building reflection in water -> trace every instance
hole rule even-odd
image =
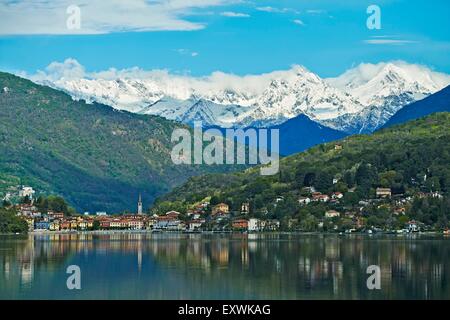
[[[127,281],[133,282],[133,271],[144,281],[149,275],[149,266],[163,270],[158,295],[149,295],[155,298],[170,298],[170,292],[165,290],[166,286],[173,290],[175,278],[180,291],[176,297],[194,297],[208,298],[209,290],[218,287],[225,287],[223,294],[229,293],[229,298],[271,298],[278,299],[323,298],[355,299],[374,298],[420,299],[437,298],[450,299],[450,245],[448,240],[405,237],[371,237],[354,235],[344,236],[267,234],[236,234],[226,235],[121,233],[101,234],[85,233],[81,234],[47,234],[30,236],[26,238],[7,237],[0,243],[0,297],[8,298],[8,290],[15,293],[32,288],[39,275],[55,272],[61,273],[70,261],[83,258],[90,263],[83,268],[104,268],[112,255],[120,255],[121,259],[130,260],[132,264],[108,266],[128,275]],[[382,291],[369,291],[366,287],[367,274],[366,269],[370,265],[380,265]],[[95,279],[105,284],[108,279]],[[149,285],[146,290],[157,290]],[[119,291],[120,287],[107,287]]]

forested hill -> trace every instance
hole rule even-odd
[[[101,104],[87,104],[82,101],[74,101],[69,95],[45,86],[41,86],[29,81],[7,73],[0,73],[0,196],[10,187],[19,184],[30,185],[39,192],[60,194],[79,210],[115,212],[135,208],[139,193],[143,193],[143,199],[147,205],[158,195],[183,182],[190,176],[217,170],[231,170],[231,166],[212,167],[184,166],[177,166],[172,163],[170,155],[172,145],[170,140],[173,130],[181,125],[159,117],[133,114],[119,111]]]
[[[317,191],[329,194],[334,191],[346,192],[352,189],[352,197],[359,199],[375,198],[375,187],[391,187],[394,194],[412,194],[419,191],[441,191],[448,194],[450,190],[450,113],[437,113],[427,117],[379,131],[371,135],[359,135],[348,137],[337,142],[323,144],[312,148],[305,152],[281,159],[280,174],[273,176],[260,176],[258,167],[252,168],[243,172],[225,175],[209,175],[191,178],[187,183],[160,199],[158,205],[181,207],[186,207],[206,197],[214,196],[215,202],[224,201],[230,204],[233,210],[239,210],[241,203],[249,200],[255,211],[272,206],[276,198],[281,196],[296,203],[303,186],[313,186]],[[157,205],[155,211],[159,210]]]

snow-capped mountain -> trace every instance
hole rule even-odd
[[[66,91],[75,99],[83,99],[89,102],[95,101],[113,106],[118,109],[137,113],[157,115],[186,123],[201,121],[206,125],[216,125],[224,127],[239,126],[269,126],[278,124],[302,114],[306,115],[313,120],[333,128],[351,133],[360,132],[370,132],[383,125],[391,116],[405,105],[423,98],[441,89],[450,83],[450,76],[432,71],[428,68],[400,62],[373,64],[362,64],[336,78],[323,79],[301,66],[294,66],[289,70],[242,77],[218,72],[206,77],[197,78],[186,76],[171,75],[166,72],[148,72],[132,70],[97,73],[77,78],[56,78],[43,77],[34,80]]]
[[[295,67],[293,73],[288,77],[272,80],[270,84],[256,100],[253,111],[246,114],[239,122],[245,125],[253,123],[277,124],[302,114],[304,114],[314,120],[321,121],[334,118],[346,114],[353,114],[363,109],[363,106],[349,94],[342,92],[330,86],[322,79],[316,75],[301,67]]]
[[[411,103],[422,99],[442,89],[450,83],[450,76],[445,74],[434,72],[427,68],[422,66],[413,65],[402,62],[393,62],[389,63],[380,63],[376,65],[368,64],[362,64],[355,68],[348,71],[339,77],[332,79],[326,79],[329,84],[353,96],[364,105],[364,109],[356,113],[340,116],[330,120],[322,122],[331,127],[351,133],[366,133],[371,132],[382,126],[387,121],[398,111],[403,107]]]

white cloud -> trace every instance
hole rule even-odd
[[[189,50],[191,49],[186,49],[183,48],[174,50],[175,51],[181,55],[188,55],[194,57],[198,56],[200,54],[197,52]]]
[[[264,12],[275,13],[294,13],[296,14],[300,13],[296,10],[291,8],[278,8],[269,6],[266,6],[262,7],[256,7],[256,10]]]
[[[355,67],[348,70],[336,78],[330,78],[326,80],[337,88],[345,89],[350,83],[350,87],[358,87],[372,80],[385,68],[395,68],[408,76],[415,77],[416,79],[423,79],[419,82],[424,83],[431,81],[442,87],[446,86],[450,81],[450,75],[438,72],[435,71],[424,65],[407,63],[407,62],[400,60],[395,61],[381,62],[376,64],[368,63],[362,63]]]
[[[235,12],[229,11],[225,11],[227,12],[222,12],[221,15],[226,17],[237,18],[248,18],[251,16],[248,14]]]
[[[306,11],[308,14],[317,15],[326,13],[326,11],[321,9],[310,9]]]
[[[200,9],[234,3],[235,0],[129,0],[79,0],[75,3],[80,9],[81,29],[68,29],[67,20],[72,13],[67,14],[67,8],[74,4],[73,0],[38,1],[34,0],[18,0],[16,1],[4,1],[0,3],[0,35],[41,34],[96,34],[131,31],[133,32],[171,30],[197,30],[205,27],[204,23],[188,21],[187,16],[196,14]]]
[[[406,40],[396,39],[387,39],[380,38],[376,39],[370,39],[364,40],[364,43],[368,44],[377,45],[400,45],[417,43],[417,41]]]
[[[52,62],[45,69],[34,74],[27,74],[23,72],[16,73],[19,75],[40,83],[50,83],[64,87],[65,81],[85,79],[111,81],[119,79],[144,80],[150,82],[151,86],[159,88],[165,92],[169,92],[180,99],[188,99],[193,92],[212,93],[227,90],[231,90],[244,93],[249,96],[256,96],[262,94],[270,85],[273,80],[295,81],[299,73],[309,72],[303,67],[295,64],[289,69],[254,75],[238,75],[216,71],[207,76],[195,77],[188,75],[171,74],[168,70],[145,70],[135,67],[120,70],[113,68],[96,72],[88,72],[77,60],[70,58],[62,62]],[[329,83],[338,88],[346,88],[350,82],[357,87],[373,79],[385,66],[394,66],[401,69],[405,74],[420,78],[423,82],[430,81],[443,87],[450,83],[450,75],[433,71],[428,67],[421,65],[407,63],[403,61],[392,61],[390,62],[381,62],[377,64],[363,63],[354,68],[348,70],[338,77],[326,79]]]
[[[294,23],[298,25],[304,26],[305,25],[303,21],[299,19],[297,19],[293,20]]]
[[[172,74],[167,70],[145,70],[135,67],[119,70],[115,68],[96,72],[89,72],[75,59],[69,58],[62,62],[53,62],[42,71],[32,74],[27,74],[23,72],[17,74],[40,83],[46,83],[50,82],[56,84],[71,80],[86,79],[106,80],[127,79],[145,80],[153,82],[166,90],[186,93],[186,99],[193,90],[201,92],[213,92],[230,89],[239,92],[245,92],[251,95],[261,94],[270,84],[275,79],[296,79],[298,72],[304,72],[304,68],[300,66],[296,65],[287,70],[275,71],[268,73],[253,75],[246,75],[240,76],[218,71],[214,72],[207,76],[199,77]],[[178,49],[177,52],[187,52],[186,49]]]

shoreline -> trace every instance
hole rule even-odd
[[[1,236],[42,235],[50,235],[54,234],[63,235],[68,235],[72,234],[77,235],[88,234],[99,235],[122,234],[188,234],[211,235],[215,234],[219,235],[245,234],[260,235],[268,234],[291,235],[334,235],[338,236],[359,235],[375,236],[380,235],[402,236],[425,235],[435,235],[450,236],[442,231],[431,231],[407,233],[383,232],[376,232],[372,233],[362,232],[340,233],[334,232],[311,232],[289,231],[248,232],[230,231],[201,231],[197,232],[175,231],[165,231],[143,230],[112,230],[78,231],[74,230],[70,231],[52,231],[44,230],[42,231],[34,231],[26,233],[0,233]]]

